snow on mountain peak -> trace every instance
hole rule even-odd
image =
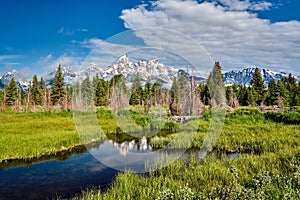
[[[251,83],[255,70],[255,68],[245,68],[247,69],[239,70],[234,70],[227,72],[223,74],[225,85],[231,85],[235,83],[244,85],[249,86],[251,85]],[[269,81],[273,79],[273,80],[277,81],[280,79],[288,77],[288,74],[284,72],[276,72],[271,70],[265,69],[260,69],[260,71],[264,80],[266,86],[268,86]]]

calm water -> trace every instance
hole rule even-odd
[[[98,146],[90,149],[90,152],[74,155],[64,160],[55,159],[48,161],[44,161],[32,164],[29,164],[21,166],[16,166],[0,169],[0,200],[35,199],[50,199],[58,197],[66,198],[71,197],[85,189],[93,187],[99,187],[106,190],[119,171],[106,166],[93,156],[102,153],[106,153],[106,159],[109,158],[113,159],[117,156],[121,156],[125,158],[129,153],[144,153],[151,152],[151,148],[145,139],[141,139],[138,143],[133,142],[126,142],[119,144],[112,141],[106,141]],[[133,163],[125,163],[124,167]]]
[[[57,196],[70,197],[75,194],[86,188],[100,185],[103,189],[108,185],[117,174],[116,170],[109,168],[102,164],[89,153],[85,153],[81,155],[75,155],[64,161],[60,161],[56,160],[37,163],[29,166],[12,167],[7,169],[0,169],[0,199],[43,199],[51,199]]]
[[[36,163],[30,165],[16,166],[0,169],[0,200],[36,199],[52,199],[58,197],[68,198],[80,193],[83,190],[93,187],[100,187],[102,189],[107,189],[114,178],[115,178],[119,171],[115,169],[132,169],[135,171],[142,171],[145,167],[143,162],[139,162],[140,159],[131,159],[134,158],[140,158],[137,156],[143,156],[151,153],[150,157],[161,153],[160,151],[151,154],[152,149],[148,144],[146,139],[141,139],[138,143],[134,142],[126,142],[119,144],[112,141],[106,141],[88,152],[71,156],[65,160],[53,160]],[[103,161],[109,166],[113,166],[113,168],[108,167],[95,158],[103,157]],[[201,152],[192,152],[193,155],[197,155],[201,158]],[[231,159],[237,157],[238,159],[239,155],[235,155],[227,158]],[[183,157],[189,157],[186,153]],[[111,160],[115,161],[117,162],[111,162]]]

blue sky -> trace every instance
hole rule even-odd
[[[161,27],[178,31],[185,35],[194,39],[206,49],[213,60],[219,60],[223,65],[224,70],[237,69],[252,66],[266,67],[274,70],[290,72],[300,75],[300,16],[299,12],[300,4],[299,0],[268,0],[264,1],[216,0],[205,1],[185,0],[159,0],[151,2],[136,0],[60,0],[26,0],[22,1],[16,0],[1,0],[0,13],[0,74],[15,69],[25,76],[31,76],[35,74],[42,74],[61,63],[72,66],[79,65],[94,47],[108,38],[126,30],[148,27]],[[154,40],[148,41],[149,35],[136,31],[137,35],[149,46],[156,46],[166,40],[165,35],[161,34]]]

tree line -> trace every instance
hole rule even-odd
[[[278,107],[295,106],[300,106],[300,85],[291,74],[286,78],[281,79],[277,81],[273,80],[270,81],[268,87],[265,86],[263,78],[259,69],[256,69],[250,86],[235,84],[229,86],[225,86],[220,63],[216,62],[214,67],[208,78],[207,82],[198,84],[194,78],[183,71],[180,72],[179,76],[174,78],[170,89],[165,89],[162,83],[158,81],[152,82],[149,77],[144,85],[138,72],[131,86],[126,86],[126,78],[121,74],[115,75],[109,80],[102,79],[97,75],[91,79],[87,76],[82,82],[66,88],[60,64],[55,75],[52,88],[47,88],[43,79],[34,75],[26,91],[17,86],[13,77],[0,93],[1,110],[5,111],[7,107],[11,107],[16,111],[35,111],[39,106],[43,110],[50,110],[58,107],[65,110],[72,108],[72,96],[80,97],[80,101],[86,105],[103,106],[110,106],[115,110],[121,109],[129,105],[136,106],[141,105],[146,111],[153,106],[168,106],[172,115],[198,115],[205,111],[205,105],[212,107],[220,104],[236,108],[239,106],[262,106],[260,105],[272,106],[277,105]]]

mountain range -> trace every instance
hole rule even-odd
[[[255,68],[245,68],[247,69],[239,70],[234,70],[227,72],[223,74],[224,80],[225,85],[231,85],[235,83],[244,85],[249,86],[251,85],[251,81],[253,77],[255,70]],[[265,85],[268,86],[269,81],[273,79],[273,80],[277,81],[280,79],[289,77],[288,76],[288,74],[284,72],[276,72],[271,70],[265,69],[260,69],[260,71],[264,80]],[[300,81],[300,77],[298,76],[299,77],[295,77],[297,81]]]
[[[128,85],[132,83],[137,72],[139,73],[142,83],[145,83],[148,77],[151,77],[152,82],[157,81],[161,82],[165,88],[170,88],[174,77],[178,77],[182,70],[171,66],[167,66],[159,62],[158,59],[143,60],[136,62],[130,61],[127,55],[123,55],[112,64],[105,68],[100,67],[94,63],[89,64],[87,67],[77,72],[73,71],[69,66],[62,66],[62,72],[66,86],[70,86],[74,84],[78,81],[82,81],[87,76],[91,78],[98,74],[100,78],[108,80],[116,74],[123,74],[126,78]],[[252,78],[254,74],[255,68],[248,68],[241,70],[233,70],[223,74],[225,85],[231,85],[235,83],[250,86]],[[12,72],[7,72],[1,75],[0,76],[0,89],[4,89],[4,85],[8,84],[9,80],[14,77],[18,86],[26,90],[28,89],[29,82],[17,77],[17,71],[13,70]],[[288,76],[288,74],[283,72],[276,72],[266,69],[260,69],[266,85],[267,85],[271,79],[278,80]],[[47,87],[52,87],[56,70],[55,70],[44,76],[44,79]],[[198,82],[205,82],[207,79],[203,77],[194,75],[193,78]],[[192,76],[185,72],[185,76],[191,78]],[[299,81],[300,77],[295,78]]]

